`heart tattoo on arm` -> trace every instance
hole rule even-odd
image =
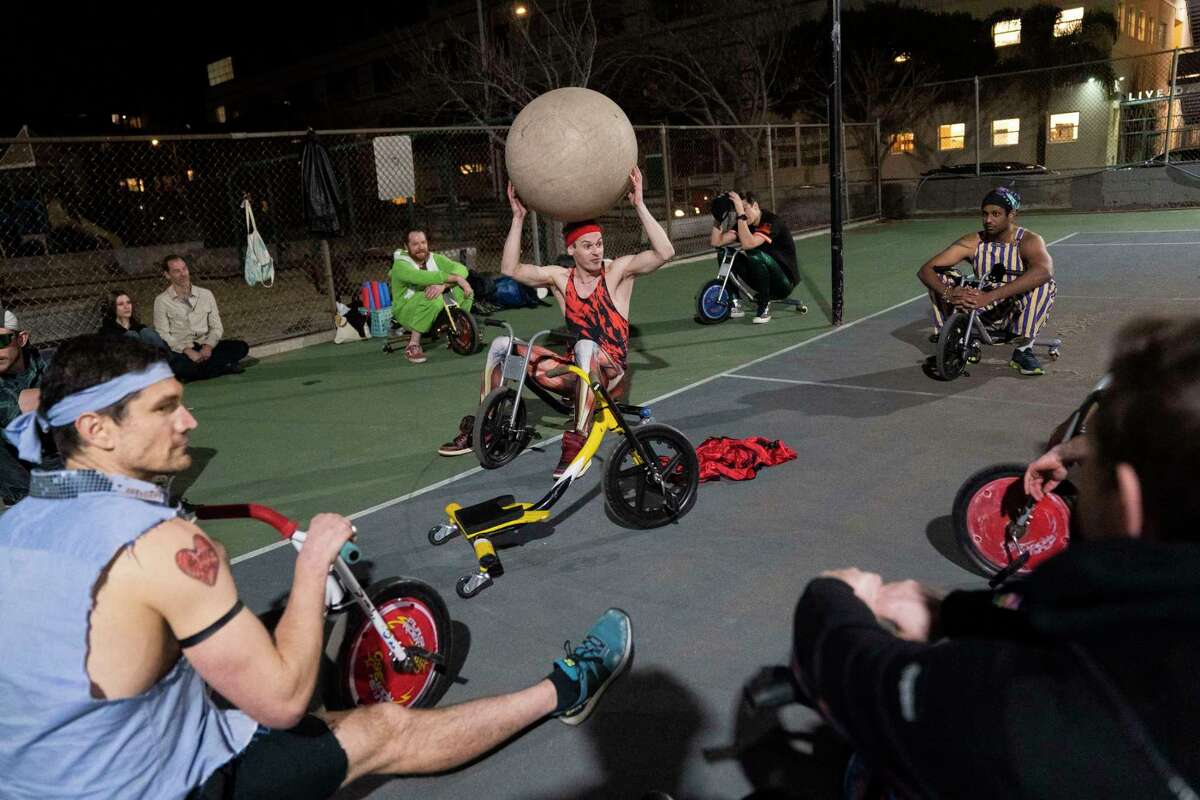
[[[210,586],[215,585],[220,565],[220,561],[217,551],[205,537],[199,534],[194,534],[193,541],[195,546],[191,549],[180,549],[175,555],[176,564],[183,573]]]

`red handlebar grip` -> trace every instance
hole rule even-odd
[[[292,535],[298,528],[298,524],[285,516],[268,507],[257,504],[226,504],[224,505],[202,505],[194,507],[194,513],[198,519],[222,519],[251,518],[265,523],[276,529],[284,539],[290,539]]]

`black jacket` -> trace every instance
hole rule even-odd
[[[955,592],[943,602],[941,618],[945,639],[933,645],[904,642],[886,631],[845,583],[827,578],[811,581],[798,605],[795,618],[794,667],[808,697],[902,797],[1034,798],[1183,797],[1167,789],[1172,772],[1200,792],[1200,546],[1124,540],[1073,544],[1070,550],[1043,565],[1029,580],[995,595],[988,592]]]

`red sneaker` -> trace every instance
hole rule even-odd
[[[583,447],[587,437],[583,434],[576,431],[566,431],[562,437],[562,454],[559,462],[553,473],[553,477],[557,479],[564,473]]]
[[[460,422],[459,432],[451,441],[444,444],[438,450],[440,456],[453,456],[462,455],[472,452],[472,436],[474,424],[474,416],[465,416]]]

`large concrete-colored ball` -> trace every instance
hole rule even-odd
[[[534,99],[516,117],[507,137],[505,158],[509,178],[526,206],[560,221],[571,222],[596,217],[612,209],[629,189],[629,173],[637,163],[637,141],[632,125],[620,107],[605,95],[586,88],[568,87],[553,90]]]

